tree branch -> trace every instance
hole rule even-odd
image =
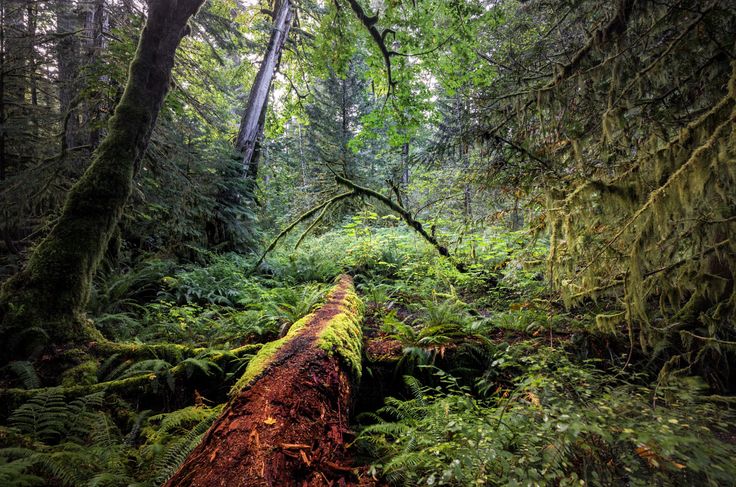
[[[382,194],[368,188],[360,186],[353,182],[339,175],[335,175],[336,182],[344,186],[351,188],[355,194],[361,194],[378,200],[383,203],[400,216],[405,222],[409,226],[419,233],[422,237],[436,249],[440,255],[447,257],[451,260],[456,269],[462,272],[466,271],[465,266],[461,263],[455,261],[446,247],[441,245],[434,236],[428,234],[420,222],[414,219],[407,210]]]
[[[389,94],[391,94],[396,83],[392,80],[391,57],[397,54],[396,52],[388,49],[385,43],[386,34],[394,32],[389,28],[381,32],[375,26],[378,15],[368,16],[357,0],[346,0],[357,17],[369,32],[374,41],[379,48],[383,57],[386,66]]]

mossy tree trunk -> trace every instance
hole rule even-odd
[[[90,289],[90,282],[120,219],[125,204],[131,192],[134,175],[149,142],[151,133],[168,89],[176,50],[182,37],[188,33],[187,22],[205,0],[156,0],[149,3],[148,19],[141,35],[135,56],[130,66],[127,86],[109,124],[108,134],[94,154],[89,168],[70,191],[60,217],[50,232],[33,251],[22,271],[4,283],[0,291],[2,322],[1,337],[4,343],[15,344],[15,355],[20,352],[19,348],[31,335],[44,337],[46,341],[56,344],[80,343],[95,337],[96,333],[86,322],[83,315]]]

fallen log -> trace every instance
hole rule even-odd
[[[361,374],[362,334],[361,330],[362,304],[356,294],[350,276],[341,276],[322,307],[294,324],[285,337],[265,345],[251,361],[243,376],[233,389],[230,402],[199,444],[165,486],[301,486],[358,485],[356,470],[349,465],[346,448],[352,391]]]

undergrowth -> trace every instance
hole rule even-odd
[[[108,339],[129,344],[100,356],[75,350],[64,352],[70,370],[61,376],[39,360],[11,362],[0,371],[5,391],[13,391],[5,405],[6,426],[0,427],[0,485],[159,485],[175,471],[222,409],[228,393],[262,343],[272,342],[314,309],[335,277],[344,271],[353,275],[365,307],[364,334],[368,339],[397,344],[400,352],[383,363],[366,364],[363,382],[372,381],[374,367],[387,367],[391,377],[405,378],[380,409],[360,411],[353,451],[368,465],[366,473],[396,485],[728,485],[736,475],[731,461],[736,452],[732,442],[734,421],[727,396],[715,396],[700,380],[682,374],[657,379],[658,365],[635,353],[625,325],[602,324],[595,315],[610,313],[616,304],[603,301],[567,309],[545,285],[544,270],[547,243],[524,232],[507,232],[494,228],[466,237],[451,248],[455,256],[468,264],[463,273],[417,236],[385,219],[383,227],[359,214],[340,229],[307,239],[295,250],[291,236],[254,272],[255,258],[231,254],[202,254],[198,263],[184,264],[152,256],[144,257],[137,266],[98,275],[88,315]]]

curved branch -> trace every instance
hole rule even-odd
[[[455,261],[446,247],[440,244],[434,236],[428,234],[420,222],[414,219],[407,210],[382,194],[368,188],[360,186],[353,182],[339,175],[335,175],[336,182],[353,190],[353,193],[360,194],[379,200],[400,216],[404,220],[406,224],[412,228],[437,250],[439,254],[450,259],[457,270],[464,273],[466,269],[463,264]]]
[[[397,53],[388,49],[385,42],[385,36],[389,33],[394,31],[387,29],[382,32],[378,30],[375,26],[377,19],[377,15],[373,16],[368,16],[357,0],[346,0],[355,14],[368,31],[376,44],[379,48],[383,57],[386,66],[389,94],[391,94],[396,83],[392,80],[391,57]]]
[[[308,210],[300,216],[277,235],[275,239],[272,241],[253,267],[254,272],[264,260],[268,253],[273,250],[281,238],[282,238],[301,222],[306,220],[319,211],[332,204],[346,198],[357,195],[355,191],[342,193],[319,205]]]
[[[334,200],[330,200],[323,208],[319,214],[301,235],[294,246],[294,250],[296,250],[311,230],[322,220],[326,213],[329,208],[334,204]]]

